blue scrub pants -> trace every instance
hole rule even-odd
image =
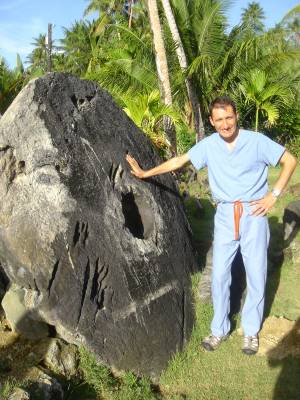
[[[222,336],[228,334],[230,330],[230,322],[228,318],[230,303],[231,266],[238,249],[240,247],[246,272],[247,288],[247,293],[242,312],[241,324],[243,329],[244,335],[255,335],[260,331],[264,309],[265,287],[267,272],[267,250],[269,242],[269,229],[266,215],[263,217],[254,216],[250,215],[251,209],[249,203],[243,203],[243,212],[240,220],[239,237],[235,241],[234,214],[234,208],[232,203],[219,203],[216,211],[214,223],[213,262],[212,285],[212,294],[214,310],[214,315],[211,326],[211,331],[214,336]]]

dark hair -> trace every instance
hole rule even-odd
[[[231,106],[235,114],[237,113],[236,106],[235,102],[228,96],[221,96],[214,99],[209,106],[209,113],[211,117],[213,109],[217,108],[221,108],[223,109],[228,106]]]

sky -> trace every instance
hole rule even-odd
[[[48,23],[53,23],[53,37],[56,41],[55,44],[59,46],[59,39],[63,37],[63,27],[70,28],[74,22],[83,18],[83,13],[90,1],[87,0],[0,0],[0,56],[4,57],[10,68],[14,68],[16,63],[16,54],[19,53],[23,62],[26,61],[26,56],[31,52],[33,48],[32,44],[33,38],[37,38],[41,33],[46,35]],[[288,11],[299,4],[299,0],[255,0],[259,2],[265,13],[265,24],[268,28],[272,27],[283,18]],[[239,23],[242,10],[253,0],[233,0],[232,5],[227,13],[230,25],[233,26]]]

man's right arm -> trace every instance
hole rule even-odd
[[[151,169],[145,171],[145,170],[141,169],[139,165],[135,159],[129,155],[126,156],[126,159],[129,164],[131,168],[131,173],[137,177],[141,179],[147,178],[153,176],[158,175],[177,170],[181,168],[185,165],[190,162],[190,159],[188,153],[184,153],[186,154],[176,157],[174,157],[167,161]]]

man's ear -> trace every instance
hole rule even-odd
[[[239,113],[236,113],[237,120],[239,120]]]
[[[212,120],[211,116],[209,116],[209,120],[212,126],[214,126],[213,120]]]

